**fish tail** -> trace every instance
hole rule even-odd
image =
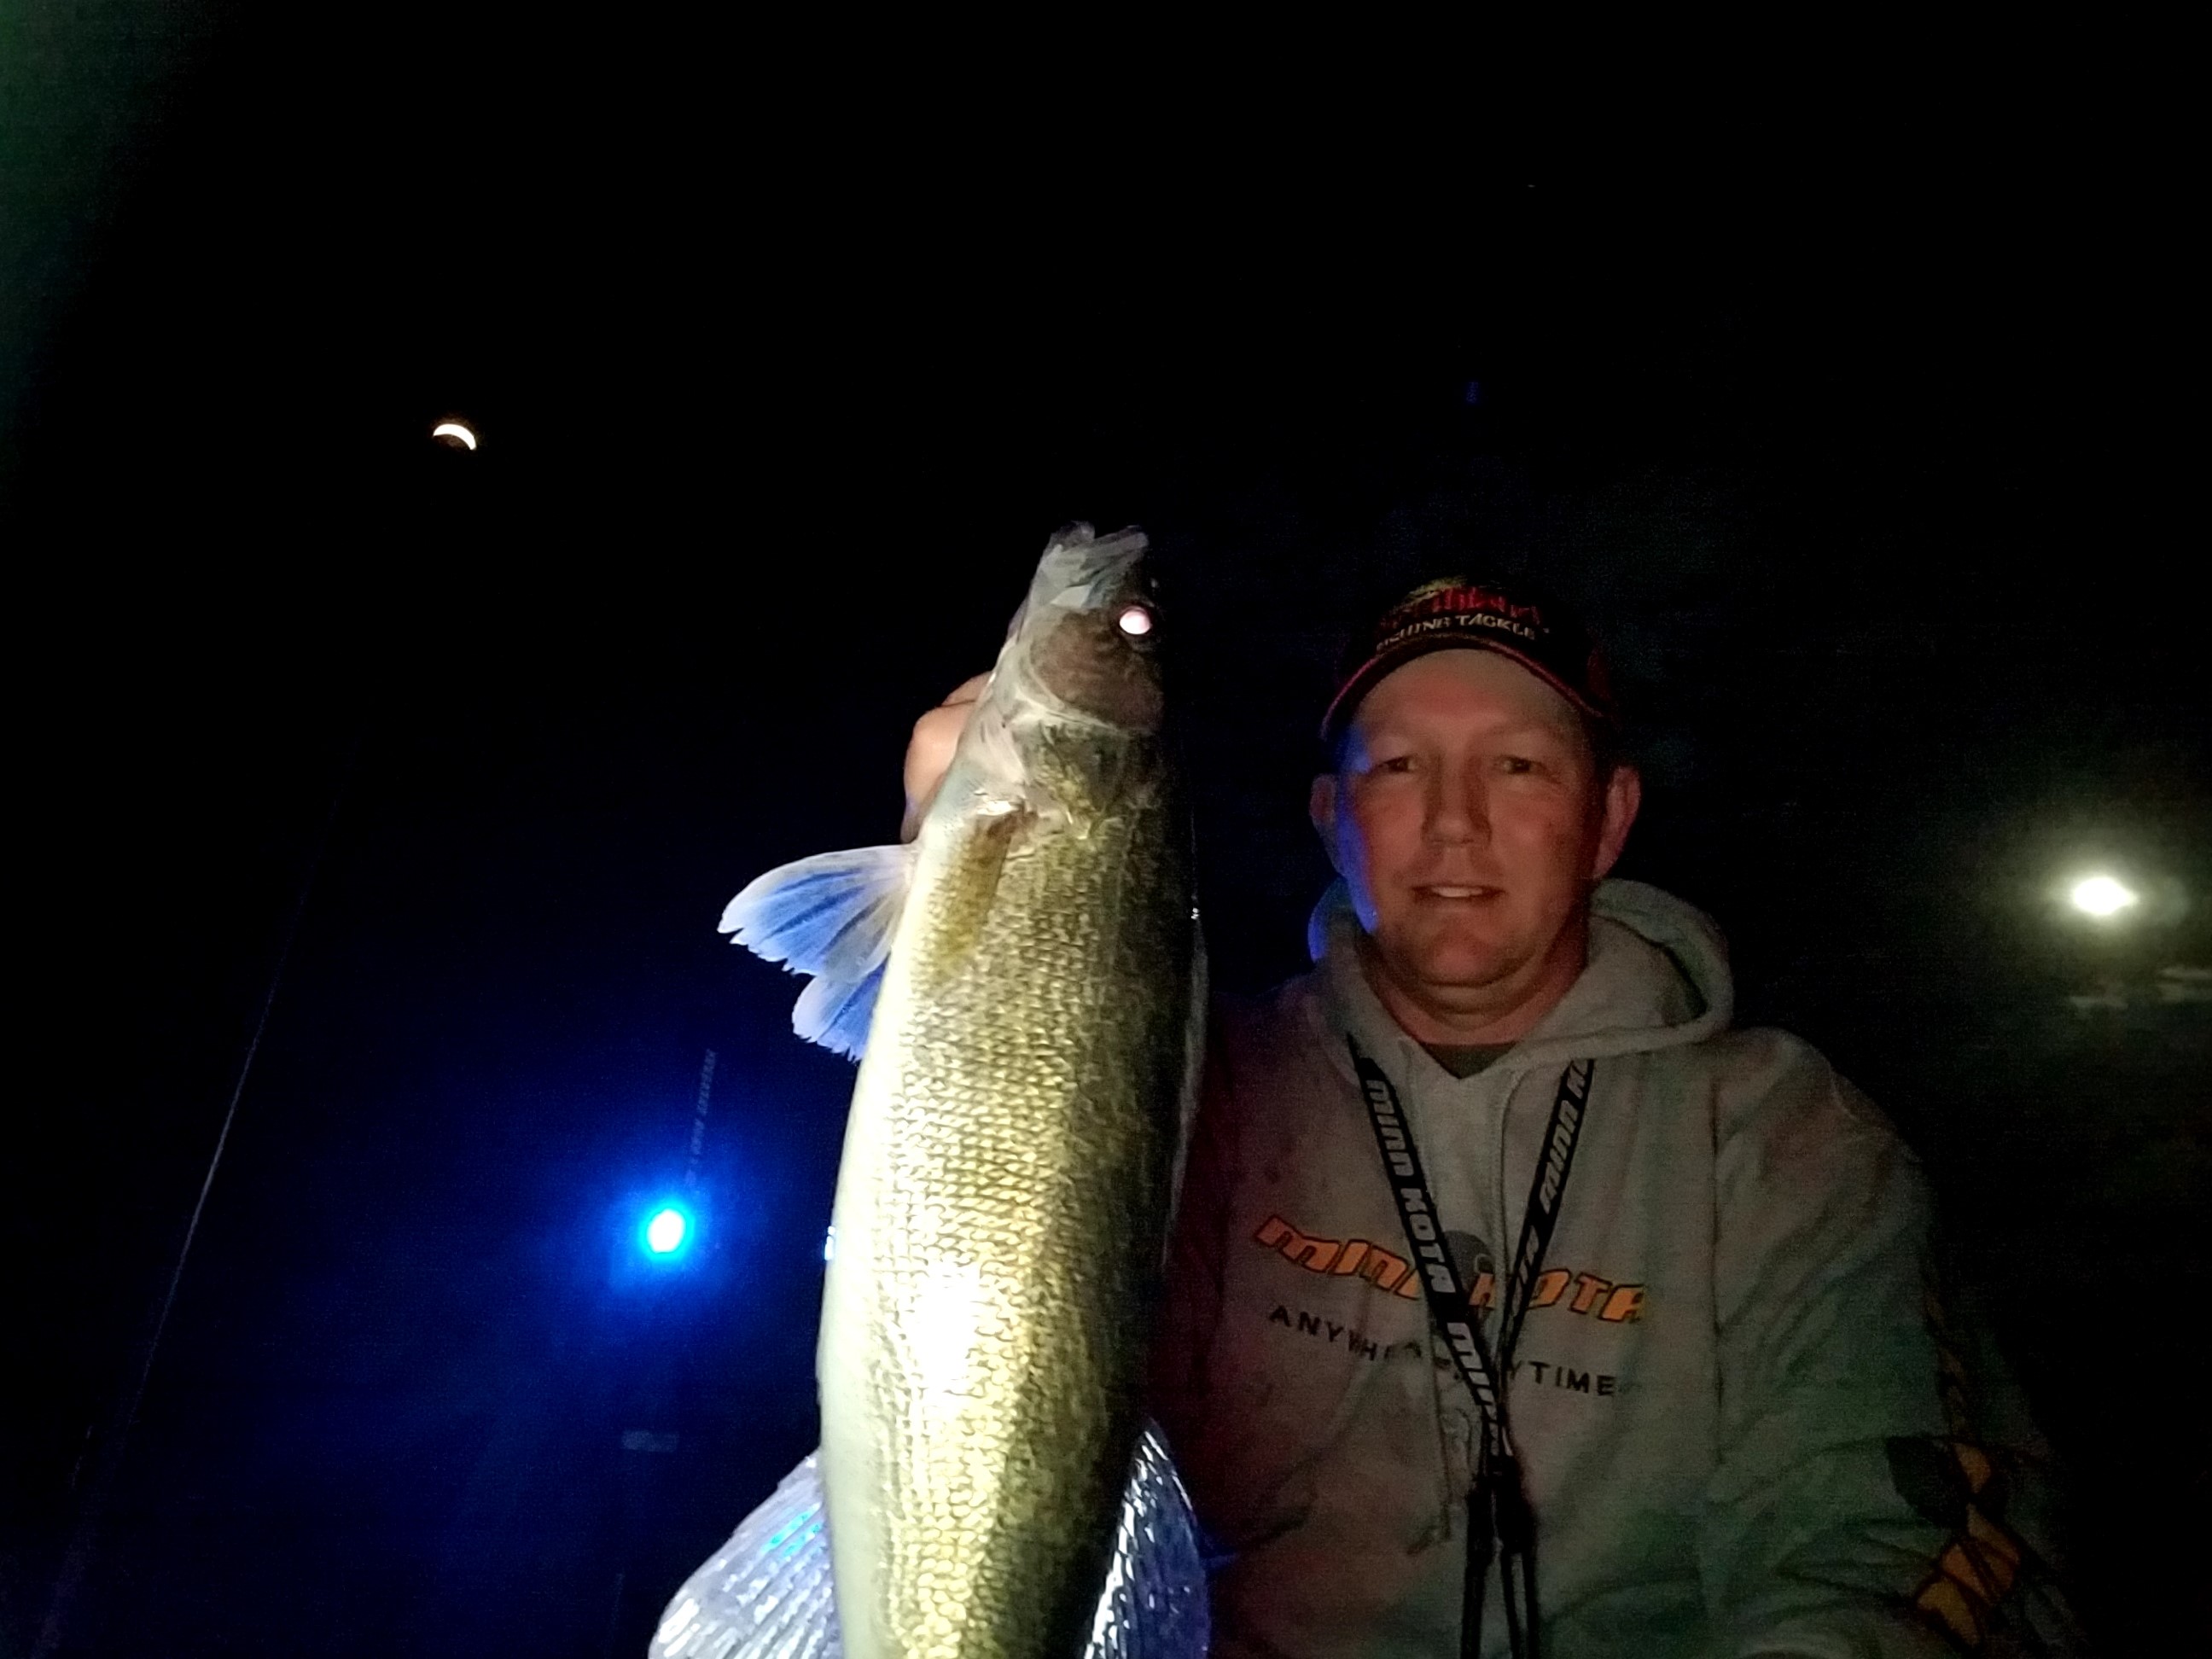
[[[648,1650],[650,1659],[839,1659],[842,1653],[817,1453],[809,1455],[785,1477],[770,1497],[745,1518],[728,1541],[690,1577],[668,1603]]]
[[[1107,1580],[1096,1614],[1085,1659],[1201,1659],[1207,1650],[1210,1631],[1207,1589],[1199,1527],[1186,1491],[1159,1431],[1149,1424],[1139,1440],[1115,1534]]]
[[[817,1455],[809,1454],[740,1526],[727,1543],[696,1571],[670,1601],[653,1639],[648,1659],[838,1659],[842,1653]],[[1148,1425],[1136,1448],[1118,1522],[1107,1579],[1095,1613],[1084,1659],[1203,1659],[1210,1629],[1204,1561],[1197,1522],[1164,1439]]]

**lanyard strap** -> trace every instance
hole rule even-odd
[[[1516,1655],[1536,1653],[1534,1516],[1528,1506],[1505,1418],[1502,1387],[1558,1216],[1594,1074],[1593,1060],[1572,1060],[1562,1073],[1523,1218],[1511,1270],[1500,1300],[1496,1360],[1486,1347],[1436,1209],[1409,1126],[1388,1076],[1348,1036],[1347,1042],[1388,1178],[1421,1280],[1432,1324],[1442,1335],[1483,1419],[1483,1438],[1468,1506],[1469,1554],[1463,1599],[1462,1644],[1471,1653],[1479,1637],[1483,1588],[1496,1543],[1499,1549],[1510,1649]],[[1520,1583],[1514,1579],[1514,1558],[1519,1558]],[[1521,1613],[1524,1603],[1528,1615],[1525,1641]]]
[[[1390,1079],[1353,1040],[1346,1038],[1386,1171],[1431,1316],[1483,1417],[1486,1451],[1511,1455],[1498,1376],[1510,1362],[1559,1213],[1594,1073],[1591,1060],[1574,1060],[1562,1074],[1527,1206],[1512,1268],[1501,1298],[1498,1340],[1495,1364],[1474,1322],[1467,1285],[1450,1253],[1413,1139]]]

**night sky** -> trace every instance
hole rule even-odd
[[[1501,159],[1443,125],[1366,152],[1316,116],[1187,143],[1176,89],[1085,72],[947,80],[665,23],[580,36],[483,4],[350,11],[112,2],[7,27],[0,532],[15,601],[21,1013],[4,1178],[12,1414],[0,1514],[0,1652],[30,1651],[77,1523],[100,1516],[61,1653],[118,1655],[638,1654],[664,1598],[815,1438],[811,1346],[848,1067],[789,1036],[793,981],[717,938],[720,904],[775,862],[896,835],[899,759],[913,717],[987,662],[1048,533],[1071,519],[1153,534],[1217,975],[1248,991],[1294,972],[1324,868],[1303,816],[1312,726],[1346,623],[1369,599],[1453,568],[1533,574],[1582,604],[1611,647],[1649,793],[1624,868],[1711,911],[1733,941],[1743,1019],[1798,1030],[1876,1098],[1927,1162],[2005,1346],[2074,1476],[2077,1599],[2115,1653],[2204,1624],[2203,1352],[2210,1000],[2212,878],[2197,459],[2172,412],[2200,347],[2170,182],[2024,146],[2016,165],[1780,167],[1749,143],[1679,167],[1644,153],[1596,170]],[[702,1238],[678,1272],[644,1271],[633,1239],[644,1205],[683,1186],[707,1052],[716,1062],[697,1165]],[[264,1005],[269,1014],[133,1426],[121,1421]],[[2139,921],[2100,931],[2063,914],[2053,884],[2095,866],[2141,887]],[[473,455],[427,436],[455,414],[483,435]]]

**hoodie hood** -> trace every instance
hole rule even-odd
[[[1615,878],[1598,884],[1592,896],[1588,959],[1583,972],[1558,1005],[1513,1049],[1509,1060],[1516,1070],[1567,1060],[1650,1051],[1695,1042],[1728,1029],[1733,1016],[1733,986],[1724,939],[1711,917],[1656,886]],[[1378,1036],[1389,1031],[1407,1043],[1369,986],[1358,947],[1358,923],[1345,884],[1340,878],[1325,891],[1309,921],[1309,952],[1324,969],[1334,1000],[1356,1027]]]

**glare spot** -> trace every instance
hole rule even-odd
[[[834,1261],[836,1251],[836,1225],[832,1222],[826,1231],[823,1249],[823,1260],[825,1264]]]
[[[902,1331],[916,1409],[924,1420],[949,1421],[973,1404],[971,1370],[978,1328],[988,1322],[981,1272],[975,1263],[940,1262],[927,1267],[913,1285]]]
[[[2073,884],[2068,896],[2075,909],[2093,917],[2109,918],[2139,903],[2138,894],[2112,876],[2099,874],[2084,878]]]
[[[1142,605],[1132,605],[1122,611],[1117,619],[1116,625],[1125,635],[1133,638],[1147,635],[1154,628],[1154,620],[1151,611]]]
[[[668,1206],[651,1217],[647,1227],[646,1238],[648,1249],[656,1255],[672,1254],[682,1245],[689,1229],[688,1219],[679,1209]]]
[[[471,428],[460,421],[449,420],[435,424],[431,434],[432,437],[451,447],[463,448],[473,453],[478,447],[477,438]]]
[[[698,1620],[702,1609],[701,1602],[695,1597],[689,1597],[664,1622],[657,1630],[653,1639],[656,1645],[665,1647],[672,1643]]]

